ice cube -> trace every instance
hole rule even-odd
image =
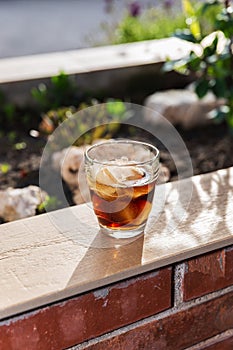
[[[143,170],[139,168],[135,167],[127,167],[129,168],[124,168],[127,170],[123,170],[123,174],[122,174],[125,178],[126,181],[130,181],[142,179],[143,178],[145,174]]]
[[[147,219],[151,210],[152,206],[152,204],[150,202],[146,201],[140,201],[143,202],[141,205],[140,209],[139,209],[135,218],[131,223],[132,224],[136,226],[138,226],[144,223]]]
[[[96,182],[96,193],[105,200],[108,201],[112,201],[117,199],[118,197],[117,188],[109,185],[104,185],[100,183]]]
[[[122,156],[119,160],[119,164],[124,164],[129,162],[129,161],[128,157],[124,156]]]
[[[96,183],[92,187],[97,194],[107,201],[111,201],[121,197],[136,198],[143,195],[148,193],[151,189],[149,189],[147,185],[139,186],[140,180],[144,179],[145,175],[144,170],[140,168],[136,167],[126,166],[127,167],[119,166],[105,166],[98,170],[96,177]],[[133,186],[137,185],[138,188]]]
[[[99,170],[96,175],[96,178],[95,189],[98,195],[104,199],[108,201],[111,201],[116,199],[118,195],[117,190],[114,186],[117,182],[116,180],[108,169],[109,168],[105,167],[100,169]]]
[[[96,181],[103,184],[107,185],[111,185],[114,186],[118,184],[121,185],[127,185],[128,180],[129,181],[136,181],[142,179],[145,175],[143,170],[139,168],[135,167],[127,166],[110,166],[100,170],[96,177]]]
[[[139,200],[136,202],[131,202],[122,210],[118,212],[112,214],[112,217],[113,221],[119,222],[124,225],[133,225],[138,226],[145,222],[148,217],[149,214],[152,206],[150,202],[143,200]]]
[[[103,185],[112,185],[117,184],[117,179],[114,175],[111,170],[111,167],[104,167],[99,170],[96,175],[96,182]]]

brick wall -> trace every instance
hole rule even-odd
[[[64,349],[75,346],[71,349],[90,350],[171,350],[185,349],[190,350],[233,350],[233,246],[208,254],[116,283],[75,297],[62,302],[58,302],[48,306],[0,322],[0,350],[41,350]]]

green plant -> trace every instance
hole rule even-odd
[[[40,131],[45,134],[50,134],[54,131],[56,127],[62,123],[65,120],[74,114],[77,110],[78,109],[72,106],[70,107],[60,107],[56,109],[52,109],[42,114],[42,120],[39,126]]]
[[[19,151],[25,149],[27,146],[28,145],[24,142],[19,142],[14,145],[14,149],[18,150]]]
[[[52,211],[58,209],[59,209],[60,205],[61,205],[61,201],[56,197],[55,196],[51,196],[47,195],[45,199],[37,208],[37,211],[40,215],[40,213],[44,213],[46,211]]]
[[[11,167],[9,163],[1,163],[0,166],[0,172],[4,174],[6,174],[10,171]]]
[[[196,44],[195,47],[188,56],[180,60],[168,62],[165,65],[164,69],[168,71],[173,69],[180,73],[194,76],[195,80],[195,90],[199,98],[203,98],[209,91],[213,92],[217,98],[222,98],[226,103],[213,112],[212,116],[219,122],[226,121],[232,131],[233,129],[233,34],[233,9],[230,0],[210,0],[203,2],[199,2],[195,7],[190,0],[183,0],[183,4],[187,19],[188,28],[184,32],[180,31],[177,34],[180,38],[188,40]],[[201,19],[204,17],[209,18],[210,24],[203,29]],[[209,32],[205,31],[208,27]]]
[[[39,103],[40,107],[44,112],[40,114],[42,120],[39,125],[39,129],[42,134],[50,135],[59,125],[67,119],[71,120],[62,131],[59,147],[65,147],[72,138],[73,133],[80,135],[74,144],[79,145],[88,144],[95,140],[103,137],[108,138],[112,137],[116,133],[120,126],[120,122],[128,118],[128,112],[123,101],[115,99],[109,99],[101,101],[104,104],[95,108],[100,102],[96,99],[85,96],[85,98],[77,98],[77,88],[73,80],[68,76],[62,73],[57,76],[51,78],[51,85],[47,86],[43,85],[43,88],[39,87],[33,89],[32,93],[34,97]],[[90,130],[88,129],[94,125],[99,125]],[[58,95],[55,100],[56,91]]]
[[[62,132],[59,147],[65,147],[65,145],[69,144],[73,134],[79,135],[78,139],[73,143],[77,146],[92,143],[94,140],[102,138],[111,138],[116,134],[120,127],[122,121],[126,121],[131,116],[131,112],[127,108],[123,101],[116,99],[107,99],[104,103],[99,105],[98,101],[93,99],[90,104],[82,103],[77,107],[63,107],[49,111],[42,115],[42,121],[39,127],[41,133],[50,135],[64,120],[71,119],[62,130]]]
[[[84,99],[84,95],[80,92],[73,78],[67,75],[63,72],[62,72],[56,76],[52,77],[49,84],[41,84],[37,87],[33,88],[31,92],[33,97],[37,103],[39,107],[42,112],[46,112],[49,110],[67,106],[72,106],[72,105],[76,106]]]
[[[127,13],[122,20],[118,24],[115,30],[113,38],[113,43],[116,44],[134,42],[155,39],[159,39],[171,36],[174,32],[176,28],[185,28],[185,16],[181,13],[170,10],[170,11],[163,9],[156,8],[152,8],[145,11],[139,16],[133,16]]]
[[[14,121],[14,117],[16,109],[16,108],[13,104],[8,102],[5,95],[0,90],[0,127],[3,128],[8,127],[12,125]]]

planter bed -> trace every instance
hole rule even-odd
[[[0,88],[7,93],[9,100],[18,104],[31,103],[30,89],[63,70],[67,73],[75,76],[79,87],[84,90],[90,88],[101,91],[108,97],[122,97],[131,102],[142,103],[147,95],[160,88],[172,88],[184,86],[188,83],[187,79],[176,74],[172,76],[161,76],[160,69],[165,59],[170,55],[171,59],[180,58],[189,53],[193,44],[174,38],[155,40],[145,42],[56,53],[0,60]],[[17,127],[17,139],[10,142],[7,136],[0,136],[0,164],[9,163],[10,167],[5,174],[0,171],[0,189],[4,189],[10,186],[15,187],[22,187],[32,184],[38,184],[38,172],[42,150],[47,138],[32,138],[19,123]],[[178,129],[190,153],[195,174],[200,174],[228,167],[233,165],[231,153],[233,143],[225,125],[208,127],[186,131]],[[171,181],[176,180],[176,171],[168,153],[163,149],[162,160],[171,172]],[[14,144],[25,142],[25,149],[16,150]],[[32,128],[38,128],[39,120],[32,119]],[[144,138],[142,134],[135,138]],[[93,61],[93,57],[99,58]]]

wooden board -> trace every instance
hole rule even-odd
[[[96,219],[90,207],[86,205],[82,205],[57,211],[52,213],[17,221],[0,226],[0,319],[80,293],[132,276],[225,246],[233,244],[233,167],[217,172],[158,186],[156,190],[153,209],[144,235],[131,241],[111,239],[100,233]]]
[[[169,56],[171,60],[185,57],[193,48],[193,44],[189,42],[173,37],[157,40],[152,40],[127,44],[105,46],[78,50],[69,50],[61,52],[57,52],[33,55],[28,55],[19,57],[3,58],[0,61],[0,84],[20,81],[24,81],[49,77],[56,75],[63,70],[67,74],[79,74],[121,68],[131,67],[165,62]]]

